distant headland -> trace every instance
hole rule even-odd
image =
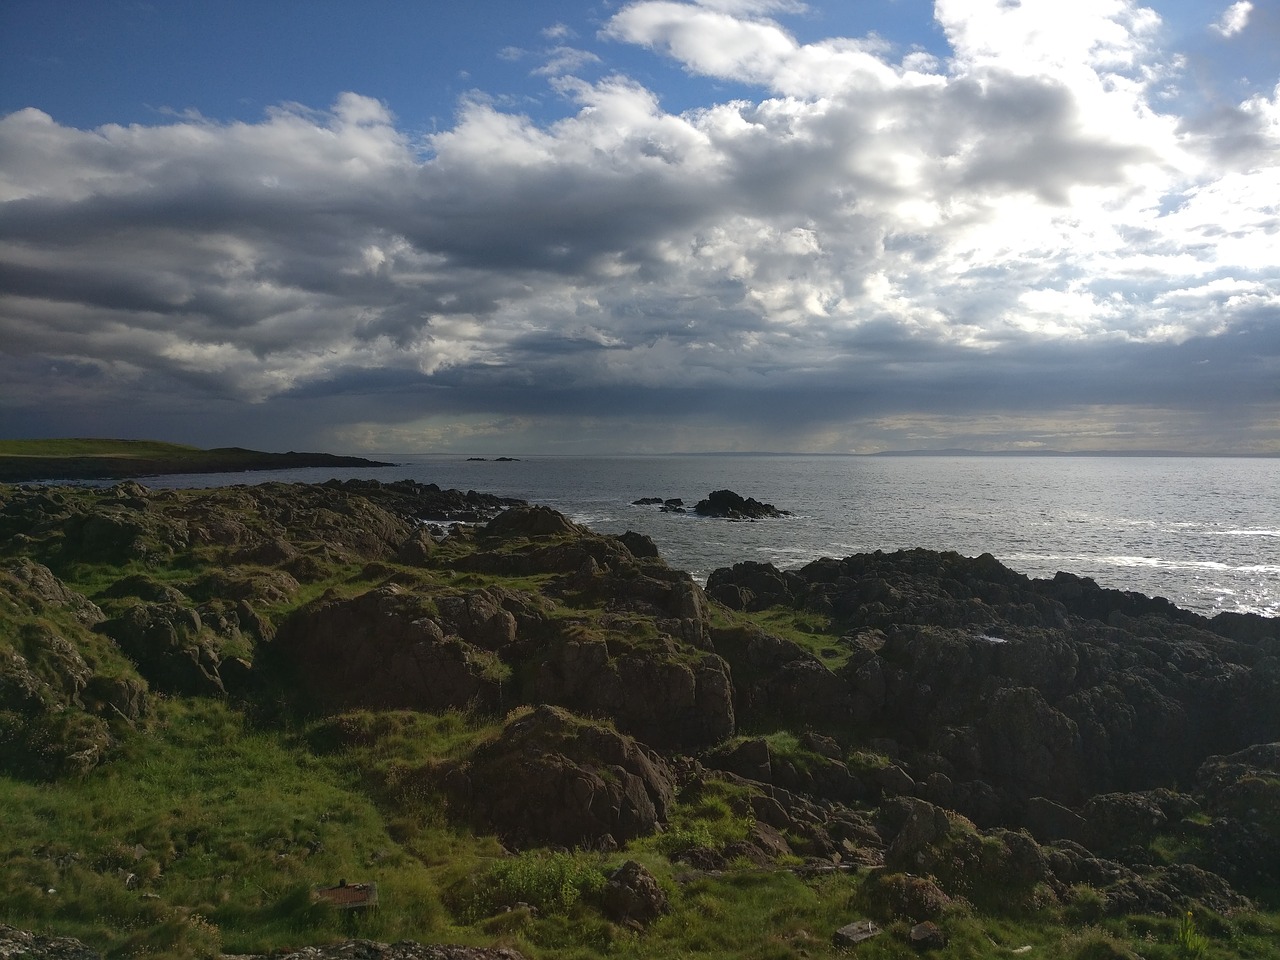
[[[207,449],[157,441],[84,438],[70,439],[0,440],[0,482],[11,483],[44,480],[120,479],[169,474],[233,472],[314,467],[378,467],[392,464],[355,457],[303,452],[271,453],[235,447]]]

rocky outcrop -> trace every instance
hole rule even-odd
[[[605,725],[577,717],[560,707],[540,706],[508,723],[496,741],[477,750],[469,762],[446,779],[459,810],[468,811],[511,846],[548,845],[611,849],[631,839],[648,834],[664,822],[675,792],[671,770],[656,753]]]
[[[610,715],[619,728],[658,748],[692,749],[713,744],[733,734],[735,727],[732,687],[726,663],[715,654],[687,647],[676,638],[660,636],[631,644],[624,625],[615,633],[602,634],[591,629],[567,630],[563,636],[542,646],[521,669],[523,680],[519,689],[521,700],[562,704],[591,715]]]
[[[97,629],[114,640],[153,687],[166,692],[190,696],[222,696],[227,692],[218,672],[221,660],[216,643],[206,632],[199,612],[192,607],[174,603],[140,603],[129,606],[120,615],[100,624]]]
[[[701,516],[737,520],[751,520],[782,517],[791,515],[789,511],[780,510],[771,504],[762,502],[750,497],[745,498],[731,490],[724,489],[711,492],[707,497],[696,504],[693,511]]]
[[[1062,575],[1049,581],[1031,581],[986,556],[975,558],[917,550],[817,561],[792,572],[750,562],[714,572],[708,580],[708,595],[737,609],[750,611],[779,606],[825,616],[851,657],[839,676],[845,708],[858,720],[889,732],[912,755],[955,782],[985,783],[995,790],[996,804],[981,819],[1013,817],[1033,797],[1076,806],[1094,794],[1141,790],[1192,777],[1204,757],[1280,738],[1280,645],[1272,622],[1231,619],[1225,634],[1213,622],[1153,599],[1098,588],[1089,581]],[[727,645],[716,642],[739,678],[742,669]]]
[[[627,860],[610,875],[602,894],[602,906],[606,915],[615,922],[634,929],[642,929],[668,910],[668,900],[657,880],[649,870],[635,860]]]
[[[78,940],[68,937],[52,937],[36,934],[15,928],[6,924],[0,924],[0,957],[24,960],[102,960],[102,955]]]
[[[821,729],[846,726],[854,709],[850,687],[833,673],[816,657],[793,642],[753,626],[716,628],[710,632],[712,646],[730,665],[734,681],[734,706],[737,714],[758,723],[779,722],[784,718],[790,723]]]
[[[485,525],[484,535],[502,539],[533,539],[552,537],[578,536],[588,533],[586,529],[574,523],[553,509],[543,506],[517,506],[500,513]]]
[[[5,564],[0,572],[11,580],[11,597],[22,602],[31,613],[39,612],[50,607],[64,612],[78,623],[91,626],[105,620],[105,615],[99,607],[84,596],[71,590],[46,567],[27,558],[18,558]]]
[[[1203,792],[1205,812],[1212,818],[1208,825],[1197,832],[1210,851],[1209,864],[1234,882],[1255,886],[1275,886],[1280,883],[1280,742],[1255,745],[1228,756],[1217,756],[1207,759],[1197,773],[1197,784]]]
[[[499,705],[506,671],[491,649],[513,636],[513,615],[485,599],[469,604],[463,598],[453,619],[440,617],[436,604],[391,582],[355,597],[325,596],[292,614],[281,624],[271,650],[272,658],[295,676],[307,699],[327,711],[336,712],[352,708],[436,710],[473,704],[492,709]],[[475,643],[453,631],[465,628]]]
[[[1280,885],[1280,640],[1273,624],[1254,617],[1200,618],[1160,600],[1104,589],[1077,577],[1030,581],[990,558],[916,551],[822,560],[793,571],[751,562],[713,573],[706,589],[663,563],[654,541],[635,532],[601,537],[555,512],[409,483],[337,482],[314,487],[273,484],[211,491],[151,491],[132,483],[106,491],[0,490],[0,757],[5,774],[39,778],[89,770],[148,715],[151,688],[176,696],[219,695],[270,720],[296,692],[307,709],[332,716],[309,734],[315,747],[341,727],[362,733],[344,743],[367,791],[406,816],[391,832],[441,811],[521,849],[540,846],[610,850],[659,831],[644,855],[683,861],[682,873],[748,864],[817,874],[879,867],[851,884],[853,905],[903,944],[910,923],[923,947],[943,941],[957,902],[981,912],[1035,911],[1048,902],[1086,920],[1125,913],[1248,910],[1248,895]],[[639,933],[663,912],[665,881],[631,861],[594,884],[578,905]],[[401,731],[466,730],[446,749],[394,756]],[[400,956],[386,951],[456,949],[352,942],[331,947],[341,956]],[[486,915],[494,933],[541,921],[513,895],[510,914]],[[445,529],[425,522],[451,516],[484,520]],[[440,720],[409,712],[459,710]]]
[[[750,737],[726,744],[704,755],[703,762],[711,768],[728,771],[746,778],[785,789],[791,792],[848,804],[867,801],[879,794],[874,786],[852,773],[839,757],[839,747],[828,738],[812,734],[805,734],[796,749],[788,752],[778,751],[765,737]]]
[[[104,617],[102,611],[84,596],[72,591],[46,567],[23,558],[0,566],[0,771],[42,779],[64,773],[84,773],[103,761],[122,733],[149,710],[146,687],[115,649],[99,641],[90,628]]]

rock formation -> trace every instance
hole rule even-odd
[[[664,563],[653,541],[637,533],[601,536],[550,510],[407,482],[352,481],[296,487],[275,484],[204,491],[152,491],[133,483],[99,491],[0,487],[0,769],[32,781],[86,773],[109,759],[167,697],[226,699],[259,717],[395,730],[394,711],[453,712],[490,731],[454,754],[362,772],[380,803],[407,804],[396,830],[431,816],[494,836],[511,852],[549,847],[613,852],[641,842],[691,871],[794,869],[807,877],[877,867],[858,887],[863,930],[900,931],[922,950],[947,943],[947,919],[962,909],[1032,911],[1091,893],[1095,915],[1181,914],[1189,904],[1228,917],[1280,882],[1280,631],[1276,622],[1248,616],[1197,617],[1162,600],[1102,588],[1076,576],[1031,581],[993,559],[919,550],[819,560],[793,571],[751,562],[713,572],[706,589]],[[674,904],[644,858],[625,852],[610,867],[589,904],[603,920],[643,937]],[[515,956],[441,947],[351,941],[299,957]],[[739,517],[779,511],[745,500]],[[428,522],[474,518],[447,530]]]

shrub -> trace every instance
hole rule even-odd
[[[607,878],[599,859],[558,852],[532,851],[495,862],[486,869],[471,876],[453,898],[455,909],[464,922],[472,923],[523,903],[543,914],[563,914],[583,899],[589,899],[604,888]]]

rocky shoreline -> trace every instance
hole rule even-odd
[[[409,482],[339,481],[316,486],[275,484],[196,491],[153,491],[131,482],[108,489],[0,488],[0,589],[9,631],[27,638],[0,658],[5,774],[40,779],[89,775],[148,723],[159,697],[215,697],[256,710],[289,692],[287,710],[319,719],[308,738],[318,757],[361,748],[372,718],[463,709],[502,721],[476,746],[416,771],[416,790],[442,799],[455,827],[497,837],[509,854],[547,849],[617,852],[613,899],[598,892],[599,914],[620,927],[643,932],[679,892],[625,855],[633,845],[656,836],[676,878],[750,869],[847,874],[862,920],[905,941],[945,942],[957,911],[1077,909],[1099,919],[1131,915],[1229,917],[1254,909],[1280,884],[1280,623],[1251,615],[1198,616],[1167,603],[1067,575],[1032,581],[991,558],[916,550],[818,560],[792,571],[749,562],[713,572],[705,588],[667,565],[645,535],[602,536],[547,508]],[[717,841],[679,824],[700,797],[722,797],[740,831]],[[353,942],[298,957],[517,957]],[[89,597],[67,583],[92,567],[97,590]],[[429,520],[468,522],[432,529]]]

